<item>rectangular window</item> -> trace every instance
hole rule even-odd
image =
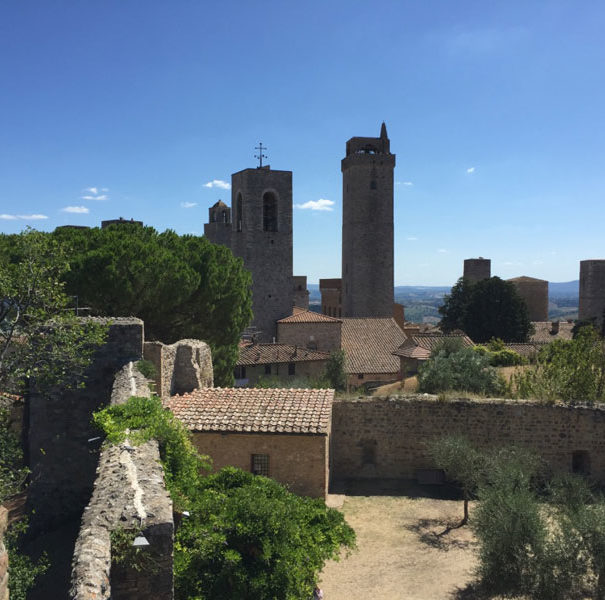
[[[293,376],[291,375],[295,375],[295,363],[289,363],[288,366],[288,375]]]
[[[269,455],[265,454],[251,454],[251,472],[256,475],[269,476]]]
[[[271,373],[271,366],[270,364],[266,364],[264,370],[265,375],[270,375]]]
[[[245,379],[246,377],[246,367],[244,366],[236,366],[235,371],[235,378],[238,379]]]
[[[358,375],[358,379],[364,379],[364,375],[363,373],[359,373]]]

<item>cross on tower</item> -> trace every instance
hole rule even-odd
[[[262,162],[263,158],[267,158],[267,156],[263,154],[263,150],[267,150],[268,148],[267,147],[263,147],[262,142],[259,142],[259,146],[254,148],[256,149],[254,150],[259,150],[259,154],[254,156],[259,160],[259,164],[258,168],[262,168]]]

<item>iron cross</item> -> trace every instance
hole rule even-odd
[[[259,150],[259,154],[254,156],[259,160],[259,167],[257,168],[262,168],[262,162],[263,158],[267,158],[267,156],[263,154],[263,150],[267,150],[268,148],[267,147],[263,147],[262,142],[259,142],[259,146],[254,148],[256,149],[254,150]]]

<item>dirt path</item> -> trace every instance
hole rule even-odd
[[[347,496],[342,509],[348,521],[357,533],[358,549],[340,562],[331,562],[326,565],[321,578],[326,600],[428,600],[455,599],[458,592],[471,582],[475,561],[474,553],[475,543],[471,532],[467,527],[453,530],[446,535],[438,536],[446,527],[459,521],[462,508],[460,501],[384,496]]]

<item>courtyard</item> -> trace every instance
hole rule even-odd
[[[424,497],[412,490],[406,490],[407,495],[395,495],[400,490],[385,490],[357,489],[354,495],[332,495],[328,502],[343,511],[347,520],[357,533],[357,549],[339,562],[329,561],[321,575],[321,584],[326,600],[366,600],[370,598],[394,600],[436,600],[472,598],[469,587],[474,578],[476,542],[468,526],[453,530],[441,535],[447,527],[458,524],[462,515],[462,504],[460,500]],[[365,493],[381,493],[385,495],[361,495]]]

